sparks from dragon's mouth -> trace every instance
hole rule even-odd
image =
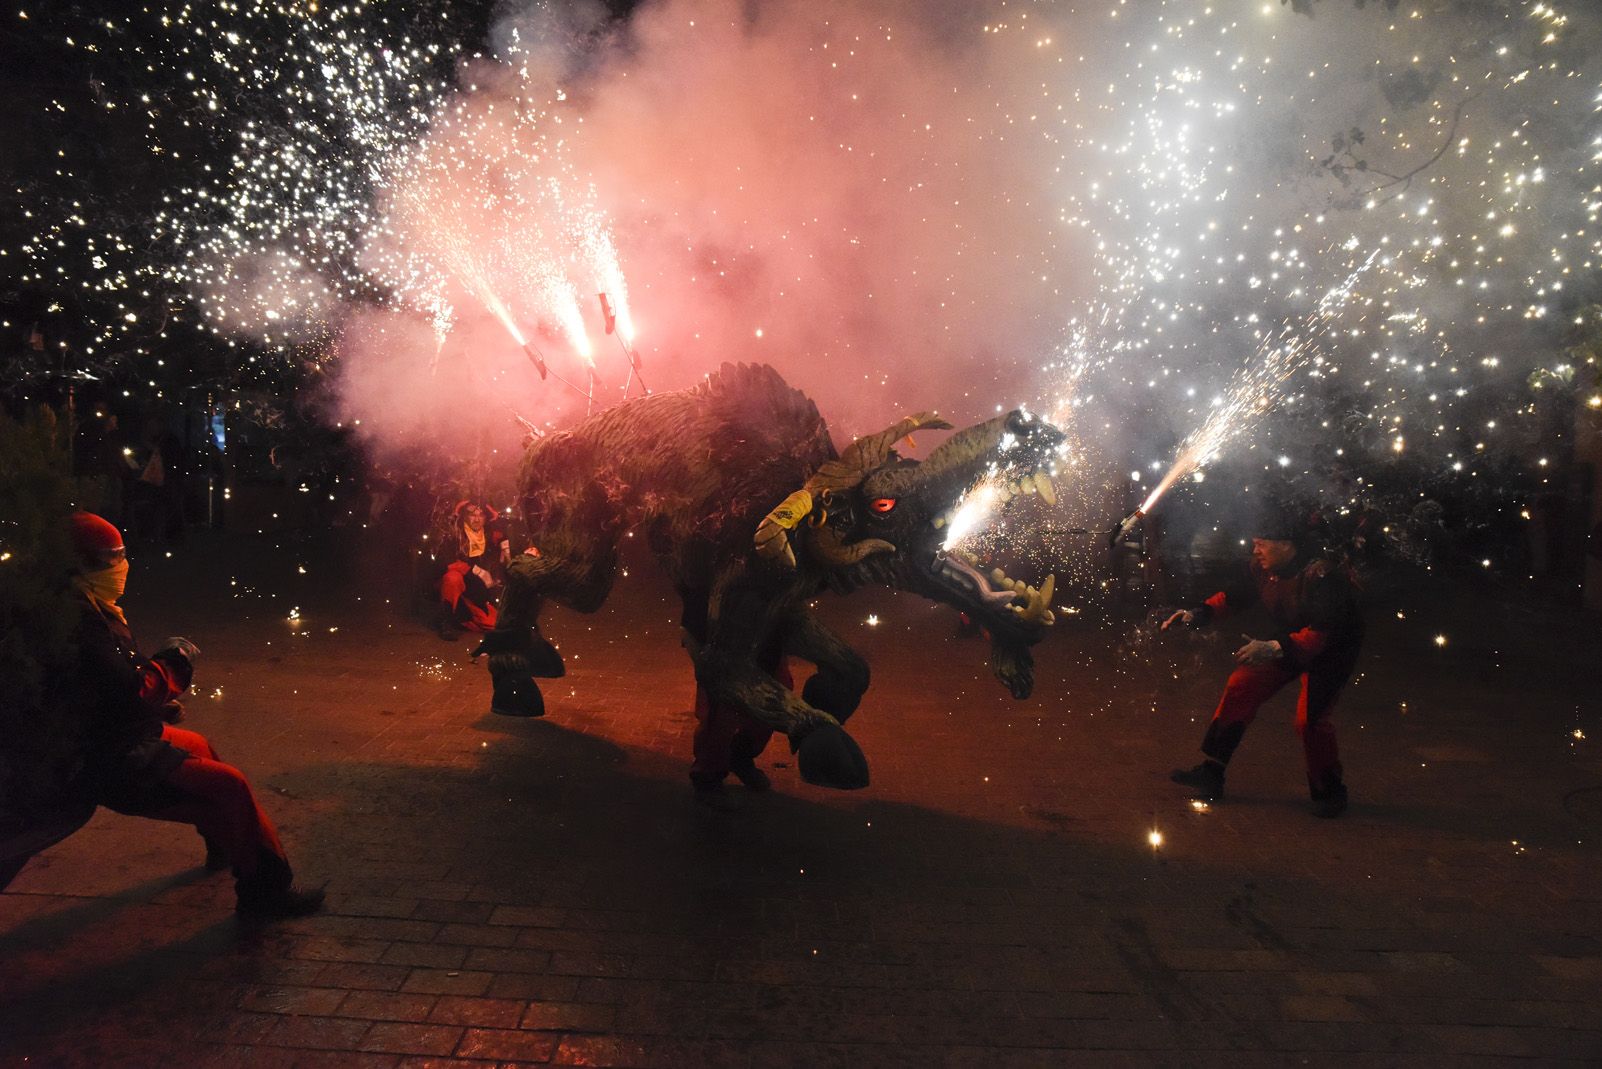
[[[1028,494],[1037,494],[1050,507],[1057,503],[1056,491],[1049,474],[1042,469],[1024,473],[1013,479],[1003,481],[996,475],[989,476],[968,492],[951,513],[936,518],[933,522],[936,529],[944,527],[947,532],[941,547],[943,551],[949,551],[985,527],[1000,506],[1004,506],[1015,498]]]
[[[1000,499],[999,491],[994,483],[987,481],[982,483],[966,495],[955,511],[947,526],[947,534],[942,544],[942,550],[949,551],[959,544],[962,540],[981,528],[989,518]]]
[[[937,559],[937,568],[949,578],[971,588],[973,594],[985,605],[996,610],[1010,608],[1021,617],[1050,625],[1055,622],[1049,607],[1055,588],[1055,575],[1048,576],[1039,588],[1007,575],[998,567],[987,574],[982,570],[978,556],[961,548],[961,543],[988,528],[995,515],[1016,497],[1037,493],[1049,506],[1057,502],[1055,489],[1045,471],[1032,471],[1004,481],[994,472],[971,489],[950,513],[933,520],[934,527],[947,529]]]

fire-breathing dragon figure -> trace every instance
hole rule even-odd
[[[1010,493],[1036,489],[1051,498],[1049,474],[1064,438],[1054,427],[1017,410],[957,432],[921,462],[897,456],[895,444],[919,430],[951,427],[929,412],[907,417],[883,431],[860,438],[837,455],[816,405],[767,366],[727,365],[692,389],[630,400],[531,445],[522,467],[520,510],[538,552],[517,557],[510,565],[497,628],[483,642],[494,684],[493,712],[515,716],[542,716],[545,707],[534,677],[561,677],[562,657],[539,633],[539,615],[546,598],[582,612],[596,612],[610,593],[618,566],[619,539],[632,530],[643,534],[683,598],[687,647],[706,695],[788,736],[804,780],[827,787],[854,788],[867,785],[867,763],[841,725],[854,712],[870,680],[866,662],[816,618],[808,602],[826,588],[843,593],[868,584],[887,585],[955,606],[990,632],[992,671],[1016,698],[1028,697],[1033,685],[1032,648],[1052,622],[1050,578],[1041,589],[978,567],[970,555],[943,550],[944,527],[969,490],[988,476]],[[818,666],[798,695],[759,667],[759,652],[776,644],[786,653]]]

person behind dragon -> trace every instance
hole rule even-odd
[[[442,553],[449,561],[439,581],[438,630],[442,638],[455,639],[465,630],[486,633],[494,629],[499,614],[495,601],[504,582],[504,567],[510,556],[510,544],[497,512],[488,505],[463,499],[452,509],[448,526],[441,534]]]

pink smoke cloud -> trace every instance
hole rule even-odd
[[[589,204],[606,220],[625,277],[646,378],[654,390],[683,387],[725,361],[767,361],[815,398],[839,436],[874,429],[907,410],[935,408],[965,420],[1026,399],[1038,385],[1027,372],[1060,333],[1067,306],[1090,289],[1089,276],[1059,266],[1085,263],[1061,222],[1053,180],[1062,146],[1048,134],[1063,118],[1017,111],[1057,69],[1051,59],[989,34],[968,8],[903,2],[746,4],[737,0],[669,0],[640,8],[626,26],[596,46],[583,73],[560,85],[542,146],[530,145],[569,188],[567,206]],[[449,419],[500,419],[496,406],[558,425],[585,411],[585,400],[555,383],[530,381],[526,360],[504,331],[481,323],[482,306],[456,286],[450,297],[460,319],[433,372],[420,373],[427,360],[396,358],[394,332],[348,336],[344,347],[345,411],[381,438]],[[463,76],[467,109],[504,108],[563,64],[525,53],[523,67],[477,68]],[[613,399],[628,369],[620,349],[601,335],[598,304],[572,248],[546,249],[575,279],[599,369]],[[459,213],[472,247],[487,251],[504,237],[483,231],[490,213]],[[550,218],[528,218],[528,229],[547,245],[564,229]],[[502,293],[520,292],[516,272],[498,260],[491,276]],[[582,366],[557,343],[551,366],[573,377]],[[425,330],[409,343],[431,354],[435,343]],[[498,160],[506,146],[485,143],[478,153]],[[535,215],[556,209],[525,196]],[[486,124],[485,135],[505,136],[505,124]],[[508,418],[508,441],[521,433]]]

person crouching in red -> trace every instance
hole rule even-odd
[[[444,553],[455,555],[441,578],[439,586],[440,607],[437,627],[442,638],[456,639],[464,629],[484,633],[494,630],[498,614],[493,600],[502,583],[503,570],[510,553],[510,543],[494,509],[489,506],[463,500],[452,509],[450,530],[444,536]]]
[[[93,801],[119,813],[194,825],[207,845],[207,869],[231,868],[236,878],[237,908],[241,914],[269,917],[301,916],[319,909],[324,891],[298,889],[275,827],[259,805],[243,772],[223,762],[203,735],[173,726],[183,713],[176,698],[190,688],[198,649],[186,639],[170,639],[148,659],[141,656],[119,601],[125,588],[129,567],[122,537],[117,528],[99,516],[79,511],[70,517],[71,539],[77,558],[73,581],[81,597],[75,678],[70,683],[87,712],[89,742],[83,782]]]
[[[1301,679],[1296,725],[1303,744],[1313,814],[1324,818],[1340,816],[1349,803],[1331,717],[1337,696],[1352,675],[1361,647],[1364,629],[1357,601],[1355,579],[1347,566],[1304,552],[1298,540],[1304,533],[1292,519],[1275,516],[1260,522],[1253,540],[1249,585],[1236,591],[1216,593],[1194,609],[1176,611],[1160,625],[1164,631],[1179,623],[1196,628],[1261,602],[1280,631],[1275,639],[1251,639],[1234,654],[1238,665],[1231,675],[1202,743],[1204,761],[1193,768],[1173,771],[1171,780],[1193,789],[1197,797],[1210,801],[1222,799],[1225,769],[1261,705],[1291,681]]]

